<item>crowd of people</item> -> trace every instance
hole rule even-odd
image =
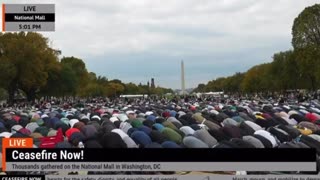
[[[208,98],[204,99],[193,97],[183,99],[175,99],[171,100],[163,99],[117,99],[112,101],[105,99],[93,99],[89,101],[79,101],[75,103],[59,101],[42,102],[31,106],[3,106],[0,115],[0,138],[17,137],[33,137],[35,148],[315,148],[320,155],[320,103],[316,99],[303,102],[288,103],[282,99],[278,100],[263,99],[257,100]]]

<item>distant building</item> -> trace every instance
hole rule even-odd
[[[154,78],[151,78],[151,88],[154,89],[155,87],[155,85]]]

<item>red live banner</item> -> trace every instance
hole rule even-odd
[[[33,139],[31,138],[3,138],[2,143],[2,171],[5,171],[6,169],[6,148],[32,148],[33,146]]]

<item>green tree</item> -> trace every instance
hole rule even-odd
[[[197,88],[196,88],[192,91],[197,92],[205,92],[206,85],[202,83],[198,85]]]
[[[258,65],[253,67],[247,71],[242,82],[241,87],[245,92],[253,93],[264,92],[270,89],[271,82],[272,80],[270,77],[270,75],[271,63],[266,63],[264,64]]]
[[[290,51],[281,52],[274,54],[273,58],[273,62],[271,64],[270,74],[272,79],[273,90],[282,91],[290,89],[295,89],[297,86],[297,78],[300,76],[296,74],[299,72],[299,68],[296,61],[295,55],[293,51],[289,50]],[[291,78],[294,77],[296,78]]]
[[[62,66],[69,67],[74,74],[75,74],[75,79],[74,77],[76,91],[71,94],[74,96],[79,95],[84,93],[80,91],[83,91],[85,86],[88,84],[89,80],[89,74],[87,70],[84,62],[81,59],[73,57],[63,57],[61,60],[61,62]]]
[[[68,66],[69,65],[62,64],[62,68],[60,73],[59,85],[56,87],[59,87],[59,92],[58,90],[60,96],[72,96],[76,94],[78,86],[79,78],[76,73],[77,72],[73,71],[72,67]]]
[[[129,82],[131,83],[125,84],[125,94],[138,94],[139,92],[139,88],[136,84]]]
[[[294,23],[292,29],[292,44],[294,48],[294,49],[303,48],[310,45],[314,45],[320,47],[320,4],[316,4],[312,6],[305,8],[294,21]]]
[[[300,72],[297,74],[302,77],[300,78],[308,81],[304,82],[305,85],[304,88],[315,90],[319,87],[320,79],[320,48],[316,46],[307,46],[309,47],[302,48],[295,51],[298,64],[300,68]]]
[[[110,90],[110,94],[108,95],[113,96],[117,96],[124,92],[125,88],[122,84],[113,82],[112,82],[108,84],[108,89]]]
[[[244,77],[244,73],[236,72],[238,73],[236,73],[232,76],[230,76],[226,78],[224,83],[222,84],[224,84],[224,88],[222,88],[226,91],[224,92],[239,93],[241,92],[241,83]]]
[[[5,78],[10,75],[10,77],[4,80],[6,81],[2,86],[8,91],[9,97],[9,103],[13,103],[15,92],[19,89],[23,90],[26,94],[29,101],[35,100],[36,95],[40,89],[47,84],[48,74],[48,70],[52,68],[51,65],[56,64],[58,59],[57,56],[57,51],[49,47],[48,43],[48,39],[42,36],[41,34],[32,32],[27,33],[23,32],[19,33],[10,33],[0,34],[0,64],[2,64],[0,68],[3,69],[8,68],[4,74],[7,74],[0,78]]]

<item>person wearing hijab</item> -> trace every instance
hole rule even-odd
[[[112,132],[108,132],[104,134],[100,139],[100,144],[101,144],[103,148],[127,148],[127,147],[126,143],[122,140],[121,136],[116,133]]]

